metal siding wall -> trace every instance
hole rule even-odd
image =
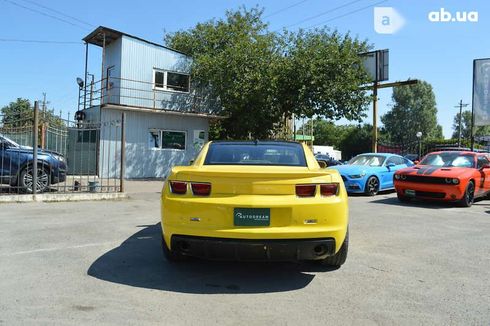
[[[120,83],[119,78],[121,78],[122,62],[122,39],[120,38],[106,46],[105,58],[104,71],[104,77],[106,77],[107,69],[109,67],[114,66],[111,71],[111,76],[116,78],[108,80],[113,84],[113,87],[109,88],[107,94],[104,94],[108,97],[106,102],[118,104],[119,103],[120,87]]]
[[[130,80],[147,82],[149,84],[138,83],[127,81],[122,81],[123,88],[130,88],[139,90],[129,90],[125,89],[121,91],[121,104],[144,107],[153,107],[153,95],[152,91],[153,75],[153,69],[155,68],[185,73],[190,73],[191,59],[187,56],[176,52],[125,36],[122,36],[121,78]],[[180,104],[185,105],[189,100],[189,95],[180,93],[165,91],[159,91],[155,93],[155,108],[170,109],[180,109],[176,106]]]
[[[176,165],[187,165],[195,156],[197,152],[193,145],[193,136],[194,130],[204,130],[206,134],[206,142],[208,137],[209,122],[207,118],[174,115],[158,113],[134,112],[126,111],[126,178],[162,178],[169,174],[171,168]],[[108,124],[112,121],[120,120],[122,111],[102,109],[101,152],[101,172],[117,178],[117,167],[119,163],[120,152],[119,148],[115,151],[115,143],[118,139],[114,132],[109,132]],[[168,149],[149,149],[149,129],[160,129],[182,131],[186,131],[186,151]],[[107,153],[110,148],[112,153]]]

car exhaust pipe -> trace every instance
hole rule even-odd
[[[188,252],[189,250],[189,243],[186,241],[179,241],[178,243],[178,247],[181,252]]]
[[[320,256],[325,255],[327,253],[327,249],[325,245],[318,245],[313,248],[313,250],[315,255]]]

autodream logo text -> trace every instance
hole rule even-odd
[[[447,23],[455,22],[462,23],[469,22],[474,23],[478,22],[479,17],[477,11],[459,11],[453,12],[449,11],[444,8],[441,8],[437,11],[432,11],[428,13],[428,18],[430,22]]]

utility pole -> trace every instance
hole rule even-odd
[[[372,152],[377,154],[378,136],[377,124],[378,108],[378,104],[377,106],[378,98],[378,85],[379,85],[377,81],[375,81],[373,85],[373,127],[372,148]]]
[[[43,95],[42,108],[42,112],[44,121],[46,120],[46,116],[47,106],[50,102],[46,100],[47,95],[46,94],[44,91],[42,94]]]
[[[457,107],[456,105],[455,108],[459,108],[459,122],[458,141],[458,147],[461,148],[462,136],[462,109],[463,107],[467,107],[470,104],[463,104],[463,102],[461,99]]]

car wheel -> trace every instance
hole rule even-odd
[[[468,186],[467,184],[466,190],[462,198],[459,203],[461,207],[471,207],[474,201],[474,196],[475,188],[474,183],[473,181],[469,181]]]
[[[406,203],[411,201],[411,198],[400,194],[400,193],[397,192],[397,197],[400,202]]]
[[[18,185],[21,189],[27,193],[33,193],[33,166],[26,166],[21,172],[19,176],[19,180]],[[42,193],[47,191],[50,185],[50,181],[49,173],[46,168],[38,166],[36,170],[37,170],[37,178],[36,193]]]
[[[379,191],[379,181],[377,177],[373,176],[372,176],[367,180],[365,188],[365,194],[369,196],[375,196]]]
[[[348,251],[349,237],[349,232],[348,229],[343,243],[341,247],[337,253],[335,255],[327,257],[326,258],[319,261],[320,264],[324,266],[339,267],[344,264],[347,258]]]
[[[162,251],[165,258],[168,262],[174,262],[181,261],[183,257],[182,256],[180,253],[173,251],[169,248],[168,247],[164,239],[163,234],[161,240]]]

